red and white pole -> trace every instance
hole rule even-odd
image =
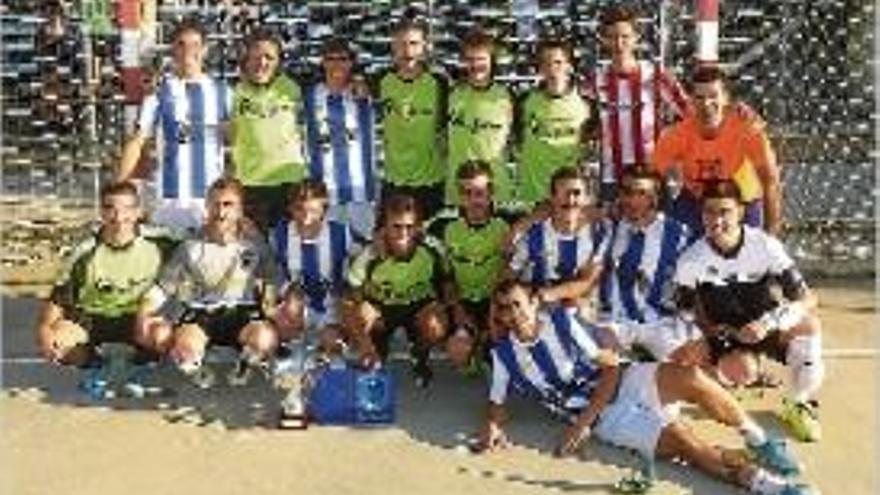
[[[141,0],[120,0],[118,4],[117,19],[120,35],[120,74],[124,99],[125,132],[129,133],[133,130],[139,106],[144,97],[144,71],[141,61]]]
[[[697,50],[696,57],[698,65],[713,65],[719,63],[719,10],[720,0],[697,0],[696,32],[697,38]]]

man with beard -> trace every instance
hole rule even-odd
[[[384,202],[373,243],[351,262],[348,278],[350,291],[343,303],[342,316],[349,339],[356,346],[363,364],[370,366],[384,362],[388,356],[390,338],[399,326],[405,329],[411,345],[417,386],[426,387],[432,379],[433,373],[428,362],[430,350],[446,336],[448,326],[444,305],[440,302],[445,274],[441,257],[423,242],[421,213],[414,198],[404,195],[390,197]]]

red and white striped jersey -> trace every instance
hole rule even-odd
[[[625,166],[648,163],[655,142],[661,130],[663,121],[670,117],[669,112],[677,116],[683,116],[690,103],[687,96],[676,79],[658,64],[648,61],[639,61],[636,70],[626,73],[615,72],[610,64],[601,67],[584,79],[583,95],[595,103],[600,121],[602,183],[616,183]]]

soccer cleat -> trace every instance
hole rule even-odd
[[[246,385],[250,380],[252,373],[252,367],[250,363],[246,358],[243,357],[238,359],[232,369],[227,376],[227,381],[230,386],[238,387]]]
[[[141,364],[132,365],[126,376],[122,387],[122,391],[125,396],[135,399],[141,399],[148,397],[170,396],[174,394],[173,390],[154,383],[152,379],[155,375],[160,364],[153,362],[149,362]]]
[[[779,495],[820,495],[819,491],[807,485],[799,483],[788,483],[779,493]]]
[[[800,474],[802,470],[801,465],[790,451],[785,441],[779,438],[768,437],[766,441],[759,445],[748,445],[748,450],[753,458],[760,464],[784,476],[796,476]]]
[[[433,380],[433,371],[425,361],[417,363],[414,367],[413,370],[415,377],[415,383],[418,388],[424,389],[428,387]]]
[[[793,437],[797,440],[803,442],[815,442],[820,440],[822,435],[821,426],[818,416],[818,405],[815,401],[805,402],[797,402],[787,399],[783,399],[783,406],[780,414],[780,418],[790,431]]]
[[[144,398],[148,392],[148,388],[146,385],[146,380],[152,373],[152,367],[148,364],[141,364],[139,365],[132,365],[130,371],[126,377],[125,382],[123,386],[123,390],[128,397],[139,399]]]
[[[207,389],[212,387],[216,381],[216,376],[212,370],[198,361],[198,362],[182,364],[178,365],[179,369],[188,377],[195,386],[201,389]]]
[[[108,388],[109,382],[106,376],[106,370],[102,362],[95,365],[84,369],[84,376],[79,384],[79,388],[91,398],[97,400],[108,398]]]

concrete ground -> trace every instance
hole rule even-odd
[[[478,429],[485,396],[484,382],[462,378],[440,364],[436,382],[426,391],[416,389],[402,362],[394,366],[399,385],[399,419],[393,427],[377,429],[314,427],[304,432],[281,432],[268,427],[275,410],[275,398],[261,380],[241,390],[223,386],[200,392],[169,373],[160,379],[178,389],[177,396],[134,401],[126,398],[94,403],[76,391],[77,373],[72,370],[51,368],[37,359],[32,334],[38,305],[33,298],[3,298],[3,344],[0,445],[4,471],[0,477],[0,494],[205,494],[346,493],[369,494],[478,493],[482,494],[611,493],[611,487],[635,462],[627,453],[590,441],[577,459],[559,460],[549,456],[562,428],[534,405],[514,400],[509,434],[515,446],[504,452],[479,456],[467,453],[463,440]],[[869,494],[877,491],[877,319],[873,281],[819,283],[828,375],[821,396],[824,439],[819,444],[794,444],[794,448],[807,467],[805,478],[827,494]],[[665,494],[693,493],[708,494],[739,493],[688,468],[663,462],[659,467],[659,485],[650,493]],[[762,398],[751,392],[741,394],[744,405],[771,431],[781,431],[775,414],[783,390],[768,390]],[[698,430],[723,445],[740,446],[737,435],[711,423],[691,410],[685,411]]]

